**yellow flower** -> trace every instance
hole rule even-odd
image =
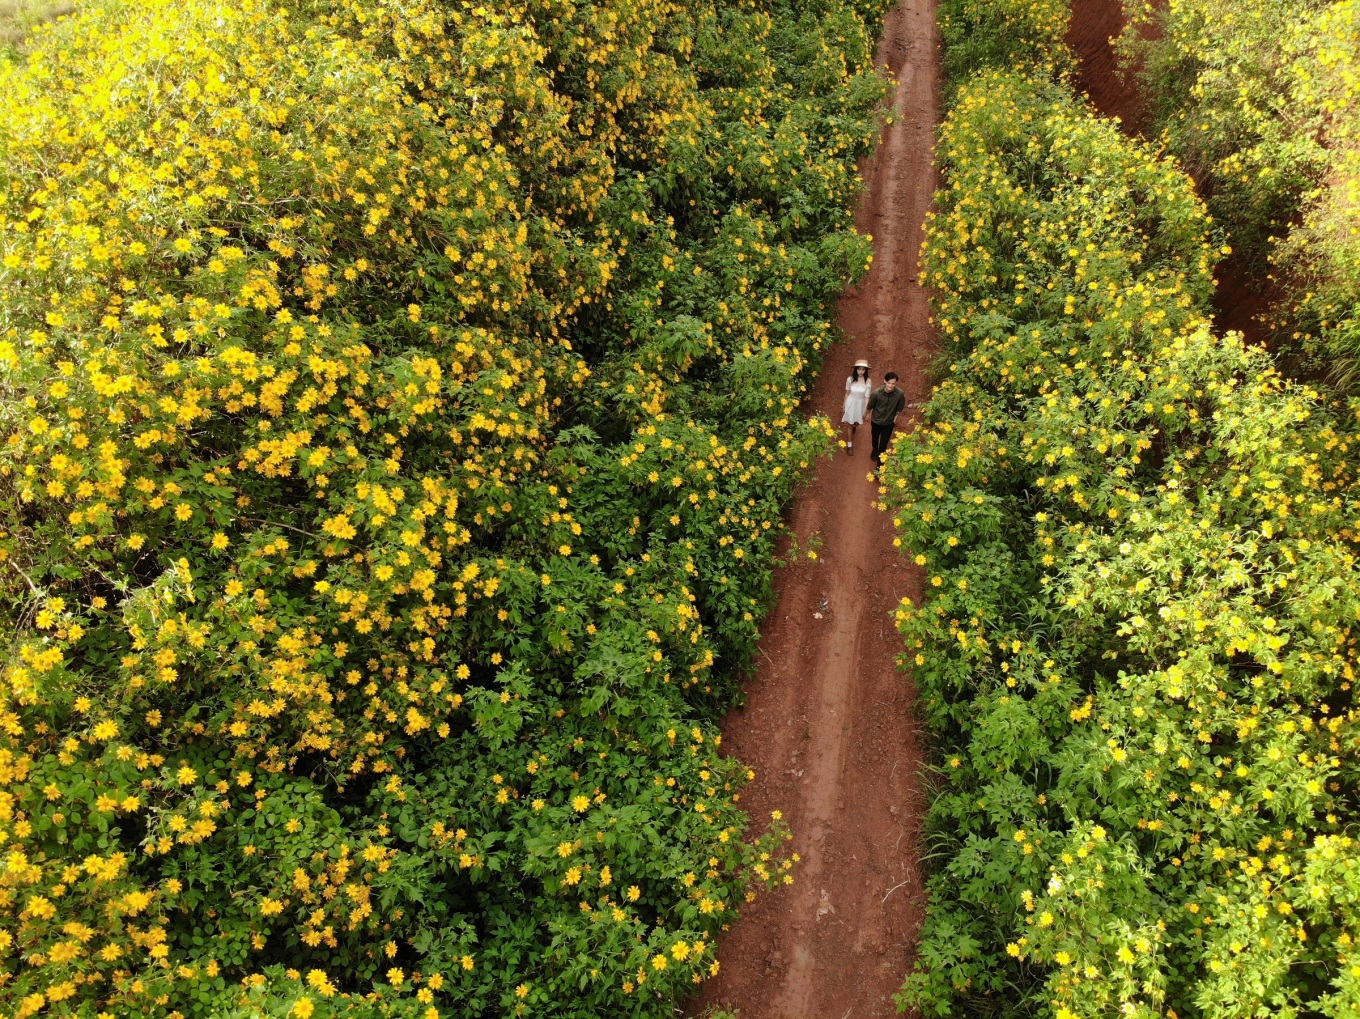
[[[118,727],[115,722],[106,720],[96,724],[93,730],[93,735],[96,740],[106,741],[115,738],[118,734]]]

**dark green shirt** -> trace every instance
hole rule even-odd
[[[905,396],[901,388],[896,388],[890,392],[886,391],[883,387],[879,387],[870,396],[868,402],[868,409],[871,414],[872,423],[880,426],[893,424],[896,416],[904,407],[906,402]]]

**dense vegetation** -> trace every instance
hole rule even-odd
[[[1360,232],[1355,228],[1360,212],[1360,4],[1353,0],[1257,0],[1223,3],[1198,0],[1165,4],[1139,0],[1128,5],[1130,24],[1120,42],[1126,68],[1137,75],[1154,115],[1154,128],[1195,177],[1210,208],[1260,274],[1273,268],[1288,298],[1273,317],[1279,348],[1304,357],[1309,369],[1351,388],[1360,375]]]
[[[828,304],[868,261],[848,214],[884,84],[870,64],[880,0],[713,4],[704,0],[528,0],[484,6],[452,0],[89,0],[4,69],[0,137],[0,601],[8,651],[0,692],[0,1010],[9,1016],[450,1015],[654,1016],[715,967],[712,937],[756,888],[789,880],[779,821],[752,832],[738,802],[745,770],[719,754],[712,718],[733,696],[767,595],[780,509],[829,430],[792,412],[830,336]]]
[[[898,612],[922,710],[939,743],[939,789],[929,817],[930,901],[917,967],[902,997],[929,1015],[1184,1016],[1352,1016],[1360,1005],[1360,849],[1355,842],[1357,714],[1354,705],[1360,511],[1356,409],[1277,373],[1268,354],[1215,333],[1206,317],[1219,241],[1189,178],[1167,157],[1095,115],[1065,84],[1061,23],[1044,4],[948,2],[943,19],[973,11],[972,53],[991,52],[978,33],[992,33],[1009,71],[976,60],[956,89],[937,155],[944,180],[929,227],[921,271],[934,296],[947,369],[925,409],[926,425],[897,444],[884,480],[885,501],[927,580],[927,601]],[[1016,38],[1043,40],[1045,24],[1054,30],[1028,54],[1015,52]]]

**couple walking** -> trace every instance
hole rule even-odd
[[[906,401],[904,392],[897,386],[898,374],[890,371],[884,377],[883,385],[874,390],[870,377],[870,366],[867,360],[861,359],[854,363],[851,377],[847,378],[842,423],[848,427],[847,453],[853,456],[853,441],[858,428],[867,414],[871,422],[871,455],[876,468],[881,464],[881,457],[890,444],[897,417],[905,407]]]

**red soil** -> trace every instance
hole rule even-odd
[[[1224,259],[1216,269],[1217,289],[1214,297],[1215,321],[1221,331],[1233,330],[1241,332],[1249,343],[1269,345],[1269,328],[1263,320],[1275,309],[1282,291],[1274,279],[1263,280],[1249,271],[1241,257],[1234,253]]]
[[[918,852],[924,802],[911,678],[894,667],[903,648],[892,619],[901,597],[921,598],[920,572],[892,546],[891,520],[874,505],[878,491],[869,477],[869,428],[863,426],[851,457],[843,451],[821,465],[792,512],[791,527],[800,537],[818,533],[824,542],[817,561],[787,567],[777,578],[778,600],[763,628],[759,671],[748,687],[748,703],[725,721],[725,748],[758,771],[744,803],[757,820],[780,808],[796,834],[792,848],[802,856],[793,887],[759,897],[720,940],[721,973],[706,985],[696,1010],[711,1006],[735,1010],[744,1019],[865,1019],[895,1015],[892,998],[910,967],[924,898]],[[810,409],[840,421],[845,379],[855,358],[868,357],[877,380],[889,369],[900,374],[911,412],[929,395],[925,370],[935,345],[926,292],[916,282],[923,221],[936,183],[930,157],[937,118],[938,60],[933,0],[903,0],[888,16],[878,56],[899,82],[880,147],[864,168],[867,186],[856,224],[875,238],[872,272],[840,302],[839,322],[851,341],[832,353],[810,399]]]
[[[1066,41],[1079,60],[1075,84],[1078,90],[1087,94],[1097,109],[1106,116],[1119,118],[1126,132],[1136,134],[1142,133],[1147,123],[1145,106],[1132,78],[1121,77],[1117,59],[1110,41],[1124,31],[1125,21],[1120,0],[1074,0]]]

